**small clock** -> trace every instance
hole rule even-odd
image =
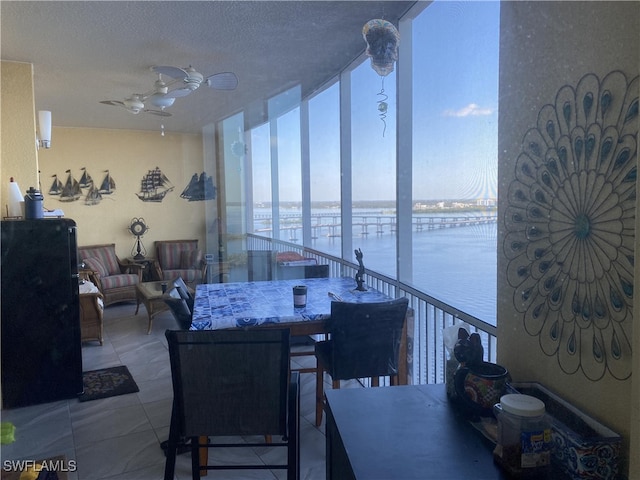
[[[134,218],[128,230],[135,236],[139,237],[145,234],[148,229],[147,225],[145,224],[144,219],[140,218]]]
[[[146,252],[142,243],[140,239],[146,232],[149,228],[146,224],[143,218],[133,218],[130,225],[127,229],[136,237],[136,241],[133,248],[132,253],[134,260],[141,260],[145,258]]]

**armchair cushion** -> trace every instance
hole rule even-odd
[[[276,261],[279,262],[285,262],[298,261],[305,260],[304,256],[296,252],[291,251],[287,251],[285,252],[278,252],[276,255]]]
[[[115,288],[124,287],[135,287],[139,282],[139,278],[137,274],[118,274],[101,278],[101,283],[104,290],[111,290]]]
[[[111,246],[103,245],[105,246],[85,247],[80,247],[85,257],[81,259],[85,261],[89,258],[94,258],[101,262],[106,273],[100,275],[105,276],[112,275],[121,273],[120,263],[119,262],[115,252],[115,245]]]
[[[181,264],[182,255],[182,251],[192,249],[191,245],[187,245],[177,242],[170,243],[168,242],[158,246],[157,251],[157,259],[160,264],[162,269],[165,270],[179,269]]]
[[[155,241],[157,274],[162,280],[172,281],[181,276],[186,282],[192,286],[202,281],[203,275],[204,265],[202,261],[202,252],[198,248],[198,240],[181,240]]]
[[[197,249],[195,250],[183,250],[180,255],[180,269],[201,269],[202,255],[201,250]]]
[[[109,273],[105,265],[99,258],[95,257],[84,258],[83,260],[87,268],[95,272],[102,277],[108,277]]]
[[[78,246],[78,258],[94,273],[89,276],[104,297],[104,306],[119,302],[136,300],[136,285],[142,281],[142,265],[134,263],[124,263],[119,260],[115,251],[115,244],[105,244],[101,245]]]

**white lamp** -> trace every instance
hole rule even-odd
[[[51,111],[38,111],[39,138],[39,146],[46,149],[50,148],[51,144]]]

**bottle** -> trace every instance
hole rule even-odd
[[[24,198],[25,202],[25,219],[40,219],[44,217],[43,204],[43,197],[39,190],[35,189],[34,187],[30,187],[26,194]]]
[[[502,396],[499,403],[494,406],[494,412],[498,422],[497,444],[493,453],[494,461],[507,471],[512,477],[520,479],[550,479],[551,441],[551,425],[549,417],[546,415],[544,402],[532,396],[520,394],[508,394]]]
[[[12,217],[15,218],[24,216],[24,199],[20,191],[18,184],[14,181],[14,177],[10,177],[10,182],[9,187],[8,198],[7,213],[8,217]]]

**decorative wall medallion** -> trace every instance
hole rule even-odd
[[[508,203],[504,215],[505,235],[503,249],[508,262],[507,281],[513,289],[514,307],[522,316],[526,333],[538,337],[541,350],[548,356],[555,356],[562,371],[571,375],[580,370],[591,380],[599,380],[607,373],[617,379],[625,379],[631,376],[634,241],[637,165],[637,140],[639,120],[639,76],[628,82],[623,72],[613,71],[601,80],[594,74],[586,74],[575,86],[564,86],[557,93],[555,103],[542,106],[535,126],[524,135],[521,152],[515,164],[514,179],[508,188]]]

